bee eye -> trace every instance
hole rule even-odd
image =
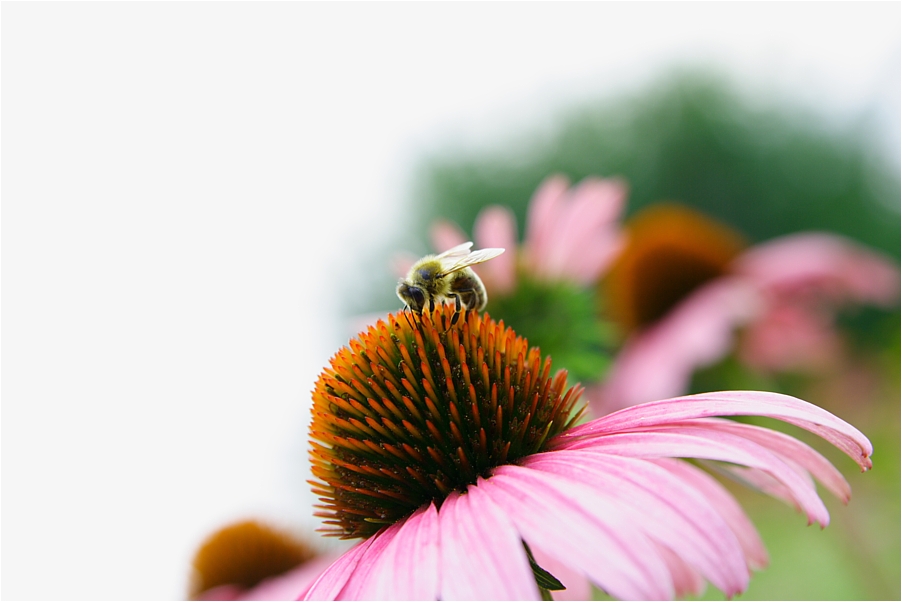
[[[410,305],[412,309],[417,310],[421,310],[425,304],[426,299],[424,293],[420,288],[416,287],[409,287],[407,291],[410,299]]]

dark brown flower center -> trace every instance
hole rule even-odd
[[[313,558],[315,554],[311,548],[287,534],[253,521],[244,521],[223,528],[212,535],[202,544],[193,561],[194,572],[188,596],[195,598],[203,592],[222,585],[235,585],[245,588],[251,588],[267,578],[281,574],[296,567]]]
[[[566,371],[559,371],[552,379],[550,358],[543,361],[538,348],[529,348],[527,341],[485,315],[468,311],[452,326],[453,306],[443,305],[431,315],[403,312],[378,322],[337,353],[316,383],[311,428],[313,487],[322,502],[320,515],[325,519],[326,531],[344,538],[367,537],[432,500],[439,504],[452,491],[463,489],[494,468],[540,451],[548,440],[577,421],[580,411],[574,411],[581,387],[566,388]]]
[[[695,211],[675,204],[661,204],[649,208],[638,214],[626,227],[629,237],[629,243],[602,283],[602,295],[612,316],[626,333],[650,325],[665,315],[682,300],[700,286],[727,273],[731,262],[743,250],[744,244],[739,234]]]

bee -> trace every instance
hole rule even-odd
[[[470,252],[471,242],[466,242],[437,255],[428,255],[414,263],[406,277],[399,281],[396,291],[399,298],[406,304],[405,307],[421,314],[427,307],[430,312],[434,311],[435,304],[453,300],[456,308],[451,321],[452,326],[458,321],[461,309],[482,311],[487,302],[487,295],[483,283],[473,270],[469,267],[489,260],[504,252],[504,248],[489,248]]]

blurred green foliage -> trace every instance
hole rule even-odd
[[[570,109],[561,114],[552,130],[517,136],[517,143],[493,152],[436,155],[424,161],[417,175],[417,224],[423,233],[437,216],[448,217],[469,232],[481,207],[497,203],[513,208],[522,233],[528,201],[539,183],[551,173],[563,173],[575,182],[588,175],[625,177],[630,186],[628,215],[655,201],[671,200],[690,205],[742,231],[753,243],[799,230],[821,229],[841,233],[898,258],[900,251],[899,205],[900,193],[899,167],[878,156],[860,131],[837,131],[810,114],[783,108],[754,108],[715,76],[690,72],[667,79],[643,93]]]
[[[612,326],[602,321],[598,314],[596,297],[594,289],[582,289],[568,282],[546,283],[537,283],[525,273],[518,274],[518,284],[515,296],[490,296],[486,310],[489,315],[501,319],[519,335],[525,337],[531,344],[540,346],[543,355],[553,357],[553,370],[567,368],[570,384],[597,382],[606,371],[613,351],[616,336]]]

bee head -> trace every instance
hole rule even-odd
[[[398,285],[396,292],[399,298],[411,309],[415,311],[421,311],[426,303],[426,296],[424,291],[419,287],[410,284],[402,280]]]

